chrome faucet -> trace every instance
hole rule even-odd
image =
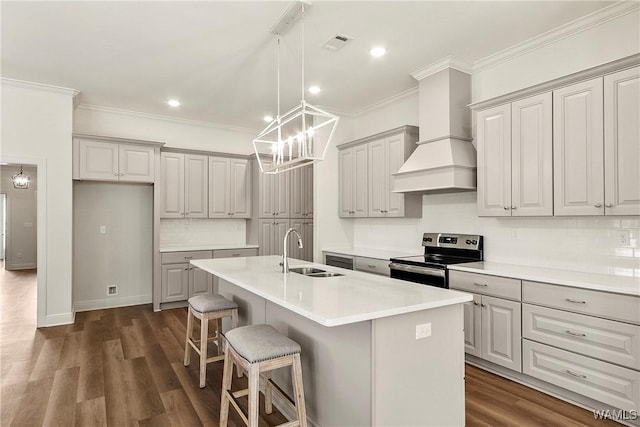
[[[283,249],[283,256],[282,254],[283,259],[281,263],[282,267],[282,273],[289,273],[288,252],[287,248],[288,246],[288,237],[291,232],[295,233],[297,236],[297,242],[298,248],[303,248],[303,244],[302,239],[299,233],[293,228],[289,228],[284,236]]]

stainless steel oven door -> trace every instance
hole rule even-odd
[[[404,264],[393,262],[389,264],[391,278],[394,278],[426,285],[444,288],[448,288],[446,269],[442,269]]]

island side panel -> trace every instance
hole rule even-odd
[[[262,324],[266,323],[265,306],[267,300],[218,277],[218,286],[217,293],[238,304],[238,326],[242,326],[256,324]],[[224,318],[222,322],[222,328],[225,333],[231,328],[231,322],[230,318]]]
[[[465,422],[463,310],[461,304],[448,306],[374,320],[372,325],[373,371],[373,426],[462,426]],[[416,326],[431,323],[431,336],[416,340]]]
[[[343,427],[372,426],[371,413],[371,321],[333,327],[326,327],[272,303],[267,301],[266,310],[266,322],[302,346],[301,355],[304,389],[308,419],[316,426],[329,427]],[[293,396],[291,384],[290,370],[282,369],[273,374],[273,379],[289,396]]]

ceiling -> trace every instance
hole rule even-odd
[[[276,113],[276,41],[270,31],[291,3],[274,1],[172,1],[85,1],[55,2],[1,1],[1,72],[4,77],[72,88],[81,91],[76,102],[253,129],[264,128],[263,115]],[[613,3],[598,1],[386,1],[317,1],[307,7],[305,21],[306,87],[314,83],[323,89],[319,95],[304,95],[310,103],[344,112],[356,113],[375,103],[415,87],[417,83],[409,74],[450,55],[469,64]],[[281,38],[282,113],[299,103],[301,95],[301,26],[299,22]],[[351,36],[353,40],[338,52],[327,51],[319,46],[337,33]],[[373,59],[367,51],[378,43],[389,49],[386,57]],[[178,108],[171,108],[165,102],[170,98],[178,98],[183,104]]]

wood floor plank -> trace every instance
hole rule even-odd
[[[76,394],[78,385],[79,371],[79,366],[69,368],[56,371],[46,409],[43,426],[69,426],[75,424]]]
[[[104,396],[94,399],[86,400],[76,404],[76,411],[75,426],[80,427],[107,427],[105,399]]]
[[[0,426],[11,425],[14,416],[21,401],[27,386],[27,380],[21,383],[3,384],[0,393]]]
[[[193,407],[199,418],[204,425],[217,425],[219,417],[219,410],[217,413],[212,409],[211,402],[219,399],[219,393],[214,395],[211,387],[199,388],[199,379],[197,375],[190,375],[188,367],[184,367],[182,363],[172,363],[171,365],[179,380],[186,395],[192,403]]]
[[[155,345],[144,347],[144,357],[145,357],[153,379],[159,392],[161,393],[177,389],[181,389],[181,384],[174,372],[169,361],[166,356],[161,344],[153,344]]]
[[[48,377],[53,377],[57,368],[65,338],[58,338],[56,339],[47,339],[44,344],[37,359],[29,380],[32,381]]]
[[[92,351],[86,350],[79,351],[80,364],[79,379],[79,384],[76,397],[78,403],[89,400],[93,400],[105,396],[103,365],[103,356],[101,347]]]
[[[139,340],[136,333],[133,328],[133,326],[124,326],[119,328],[119,334],[120,340],[122,344],[123,354],[125,359],[131,359],[144,356],[145,351],[143,345]]]
[[[161,393],[161,399],[169,417],[171,426],[178,427],[182,425],[186,425],[195,427],[203,425],[190,400],[182,389],[177,389]]]
[[[49,376],[35,381],[29,381],[20,401],[10,425],[18,427],[31,426],[40,426],[43,422],[54,378],[54,376]],[[3,420],[2,425],[5,425]]]
[[[137,358],[123,361],[124,373],[128,392],[128,404],[134,408],[133,413],[136,420],[148,418],[166,412],[146,361],[144,357]]]
[[[105,396],[105,405],[107,417],[107,425],[114,426],[128,427],[137,426],[137,420],[134,415],[134,407],[129,403],[130,394],[127,388],[126,374],[124,371],[124,357],[120,343],[120,340],[111,340],[103,342],[103,364]]]
[[[65,337],[63,346],[62,348],[58,365],[58,369],[62,369],[74,366],[79,366],[81,361],[81,354],[80,354],[83,335],[83,331],[75,331],[70,333]]]

